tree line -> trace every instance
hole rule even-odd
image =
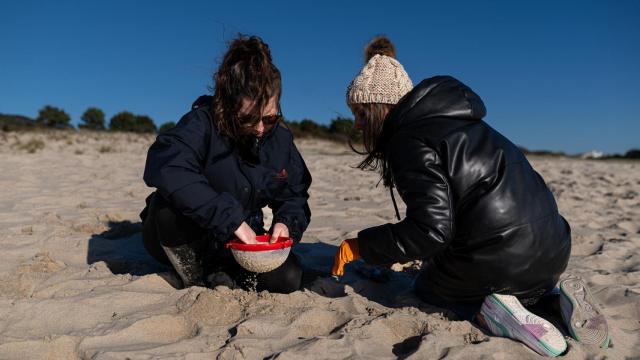
[[[103,111],[96,107],[90,107],[81,116],[81,121],[78,128],[97,131],[120,131],[140,133],[156,133],[168,130],[176,125],[173,121],[165,122],[158,129],[150,116],[134,114],[128,111],[123,111],[112,116],[108,124],[105,123],[105,116]],[[295,137],[307,137],[320,138],[337,141],[351,141],[356,143],[361,141],[361,133],[354,130],[354,119],[338,116],[327,125],[318,123],[310,119],[304,119],[300,121],[285,120],[285,126],[291,130]],[[70,123],[71,118],[63,109],[48,105],[41,108],[36,119],[32,119],[25,116],[0,114],[0,130],[7,131],[25,130],[40,128],[52,128],[57,129],[74,128]],[[640,159],[640,149],[634,148],[623,154],[609,154],[599,159],[605,160],[610,159]],[[523,152],[528,155],[539,155],[576,157],[561,152],[539,151],[533,151],[520,147]]]
[[[81,122],[78,127],[81,129],[100,131],[108,130],[113,131],[121,131],[141,133],[153,133],[158,131],[152,118],[146,115],[134,114],[128,111],[123,111],[113,115],[107,125],[105,121],[105,115],[103,111],[96,107],[90,107],[81,115]],[[63,129],[73,128],[70,122],[72,118],[64,110],[54,106],[46,105],[39,110],[37,118],[33,119],[19,115],[12,115],[0,114],[0,129],[5,131],[22,130],[40,128]],[[175,126],[172,122],[163,124],[160,129]]]
[[[128,111],[123,111],[113,115],[107,124],[105,120],[105,113],[97,107],[90,107],[81,115],[79,129],[98,131],[119,131],[141,133],[153,133],[165,131],[177,125],[172,121],[166,122],[157,128],[152,118],[146,115],[134,114]],[[300,121],[293,121],[285,120],[285,125],[293,132],[295,137],[316,137],[334,140],[353,140],[358,141],[361,137],[353,130],[354,120],[339,116],[330,121],[328,125],[320,124],[307,118]],[[48,105],[40,109],[36,119],[31,119],[27,117],[18,115],[6,115],[0,114],[0,129],[6,131],[23,130],[33,128],[44,128],[63,129],[72,128],[70,115],[60,108]]]

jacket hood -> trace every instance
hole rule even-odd
[[[430,118],[439,117],[448,117],[469,120],[481,120],[486,114],[486,109],[480,97],[468,87],[456,79],[450,76],[436,76],[422,81],[398,103],[390,113],[384,124],[384,133],[390,135],[402,128]]]

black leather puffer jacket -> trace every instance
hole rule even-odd
[[[419,259],[429,259],[417,283],[443,298],[454,302],[476,302],[493,292],[515,295],[522,298],[534,297],[553,287],[567,265],[571,248],[570,226],[558,212],[554,197],[539,174],[533,169],[521,151],[507,139],[481,120],[486,113],[483,102],[471,89],[452,77],[438,76],[423,81],[401,100],[386,119],[383,131],[383,147],[393,182],[407,207],[406,218],[395,224],[386,224],[361,231],[358,235],[361,256],[368,263],[381,264]]]

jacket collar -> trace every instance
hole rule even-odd
[[[436,117],[447,117],[470,120],[481,120],[486,114],[486,109],[480,97],[468,87],[456,79],[450,76],[436,76],[424,80],[414,87],[412,91],[405,95],[389,114],[384,125],[384,133],[391,135],[402,128]]]

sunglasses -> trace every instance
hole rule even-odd
[[[261,120],[266,128],[270,128],[274,126],[279,122],[283,121],[283,114],[279,113],[275,115],[269,115],[260,117],[257,122],[255,117],[248,115],[238,117],[240,122],[244,128],[252,128],[256,126]]]
[[[261,119],[264,125],[267,126],[273,126],[277,123],[283,120],[283,115],[281,114],[277,114],[275,115],[263,116]]]

